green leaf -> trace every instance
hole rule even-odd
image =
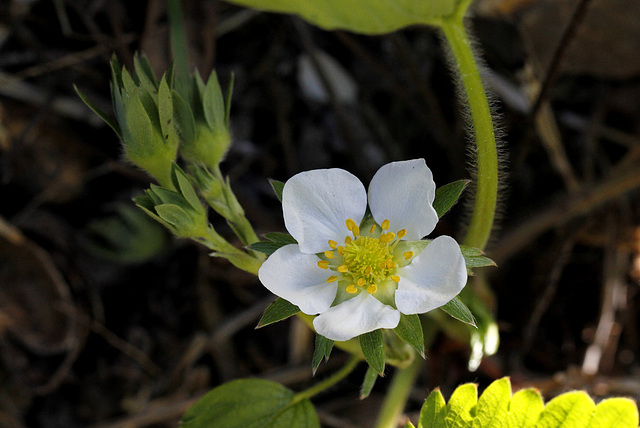
[[[77,94],[86,105],[101,119],[114,131],[119,138],[122,138],[118,124],[114,120],[114,119],[90,101],[86,95],[80,91],[80,90],[74,83],[73,87]]]
[[[196,136],[194,116],[189,106],[182,96],[176,91],[172,89],[172,95],[174,118],[177,131],[180,136],[182,141],[186,146],[194,143]]]
[[[451,301],[439,308],[454,318],[465,323],[476,327],[476,321],[473,315],[469,309],[458,297],[453,298]]]
[[[254,251],[260,252],[264,254],[269,255],[273,254],[276,250],[288,244],[280,242],[264,241],[259,241],[249,245],[248,248]]]
[[[286,300],[278,297],[265,311],[256,328],[261,328],[265,326],[288,318],[300,312],[299,308]]]
[[[601,401],[596,407],[595,413],[588,428],[637,428],[639,423],[638,409],[636,404],[633,400],[626,398],[612,398]]]
[[[229,2],[266,11],[296,14],[311,23],[326,30],[341,29],[364,34],[381,34],[391,32],[407,26],[421,24],[438,24],[441,19],[454,15],[458,8],[465,8],[471,2],[462,0],[431,0],[427,1],[405,0],[334,0],[312,1],[290,0],[227,0]]]
[[[360,391],[360,395],[359,397],[361,400],[367,398],[370,394],[372,390],[379,375],[371,366],[369,366],[365,375]]]
[[[574,391],[560,395],[549,402],[546,406],[535,426],[537,428],[584,428],[586,424],[591,418],[596,406],[590,397],[583,391]]]
[[[458,200],[464,190],[470,182],[470,180],[459,180],[437,188],[435,192],[435,198],[433,203],[433,207],[436,211],[438,215],[438,218],[440,218],[449,211]]]
[[[484,252],[477,248],[461,245],[460,248],[465,261],[466,266],[469,271],[472,268],[491,266],[497,266],[495,262],[489,258],[485,256]]]
[[[294,392],[275,382],[258,379],[241,379],[227,383],[212,390],[192,406],[182,417],[181,428],[209,428],[213,427],[236,428],[288,428],[292,427],[319,428],[320,424],[314,408],[309,399],[296,400]]]
[[[161,80],[157,95],[158,101],[158,112],[161,131],[166,144],[173,148],[178,147],[179,138],[175,127],[174,118],[172,92],[167,83],[165,75]]]
[[[542,398],[537,390],[532,388],[521,390],[515,393],[511,399],[509,407],[509,413],[506,427],[533,427],[544,407],[544,404]]]
[[[383,375],[386,358],[383,341],[382,333],[380,329],[360,335],[359,338],[360,344],[366,361],[379,375]]]
[[[447,428],[470,428],[473,417],[471,413],[472,409],[477,405],[477,385],[469,383],[457,387],[453,393],[447,405],[447,413],[445,417],[445,420]]]
[[[213,71],[210,75],[204,90],[203,99],[203,105],[205,118],[211,129],[217,131],[224,127],[225,122],[226,110],[223,97],[215,71]]]
[[[331,340],[321,335],[316,334],[314,354],[312,360],[312,371],[314,375],[316,371],[323,359],[328,360],[333,347],[334,341]]]
[[[476,413],[472,427],[475,428],[498,428],[505,427],[508,414],[508,410],[511,397],[511,387],[509,379],[506,377],[495,381],[489,385],[480,397],[477,404]]]
[[[287,233],[275,232],[272,232],[265,234],[265,238],[266,238],[271,241],[279,243],[288,244],[297,244],[297,242],[291,235]]]
[[[422,326],[418,314],[408,315],[401,314],[400,320],[398,325],[394,330],[397,335],[405,342],[412,346],[424,359],[425,357],[424,340]]]
[[[429,395],[420,412],[418,428],[441,428],[446,426],[445,422],[445,418],[447,411],[445,400],[438,388],[435,388]]]
[[[279,201],[282,202],[282,194],[285,183],[282,182],[277,180],[269,179],[269,181]]]
[[[405,428],[415,428],[415,426],[410,422],[412,421],[407,421],[404,427]]]

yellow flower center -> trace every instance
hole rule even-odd
[[[398,283],[401,279],[396,275],[397,267],[393,252],[397,243],[406,233],[405,228],[395,232],[389,232],[390,220],[384,220],[380,226],[380,231],[377,224],[372,225],[366,235],[362,235],[358,226],[353,219],[347,219],[345,223],[347,228],[353,236],[347,236],[344,240],[344,245],[340,245],[331,239],[328,243],[331,249],[324,252],[324,259],[318,262],[318,266],[323,269],[329,269],[338,273],[329,277],[326,282],[332,282],[338,279],[346,281],[346,292],[352,294],[365,290],[371,294],[375,294],[381,282],[389,280]],[[405,252],[401,258],[408,260],[413,256],[413,252]]]

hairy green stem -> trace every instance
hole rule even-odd
[[[362,359],[358,356],[352,355],[347,362],[342,368],[326,379],[311,387],[295,395],[293,399],[293,404],[304,399],[309,398],[333,386],[342,380],[353,371],[353,370]]]
[[[473,247],[484,249],[488,241],[493,225],[497,201],[498,181],[498,171],[497,150],[493,122],[489,105],[468,35],[461,14],[442,20],[441,27],[453,54],[467,98],[475,135],[477,171],[476,193],[473,213],[464,244]]]
[[[417,377],[424,362],[422,358],[416,355],[413,362],[409,367],[402,369],[397,369],[394,375],[389,388],[386,393],[375,427],[378,428],[394,428],[398,426],[398,420],[404,409],[409,396],[410,391]]]

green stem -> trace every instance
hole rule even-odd
[[[339,382],[352,372],[353,370],[362,359],[359,357],[352,355],[345,365],[343,367],[328,378],[313,386],[295,395],[293,399],[293,403],[298,402],[304,399],[309,398],[331,387]]]
[[[464,241],[465,245],[484,249],[488,241],[493,225],[497,200],[498,182],[498,166],[496,142],[492,118],[489,105],[468,35],[465,29],[462,14],[442,20],[441,27],[450,46],[460,73],[460,77],[465,91],[475,133],[477,173],[476,193],[472,218]]]
[[[394,428],[398,426],[398,419],[404,410],[411,388],[415,382],[424,361],[417,354],[411,365],[404,369],[397,369],[394,375],[390,386],[386,393],[384,401],[377,420],[376,428]]]

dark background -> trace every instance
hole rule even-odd
[[[98,105],[109,111],[109,61],[112,53],[129,66],[134,52],[144,51],[159,76],[171,63],[164,1],[5,0],[0,7],[0,427],[173,426],[189,405],[205,391],[230,379],[260,375],[299,391],[312,383],[310,361],[314,337],[294,319],[256,331],[257,320],[272,298],[255,278],[211,257],[196,243],[177,241],[135,209],[130,199],[148,187],[149,178],[123,160],[117,137],[80,102],[73,89],[74,83]],[[486,81],[493,94],[495,115],[501,134],[503,185],[499,221],[487,253],[500,267],[484,270],[492,295],[487,296],[501,331],[501,348],[474,372],[467,371],[468,345],[439,332],[408,404],[407,412],[416,412],[430,390],[439,385],[447,397],[459,383],[474,381],[484,386],[497,377],[510,375],[515,388],[536,385],[547,399],[572,388],[585,388],[597,399],[614,394],[640,398],[638,313],[640,268],[640,216],[637,190],[640,180],[640,5],[632,0],[488,0],[476,2],[470,23],[485,61]],[[280,209],[266,178],[284,180],[299,171],[323,167],[344,167],[366,182],[387,161],[425,157],[438,185],[473,176],[466,134],[468,127],[439,35],[430,28],[412,28],[382,36],[367,37],[344,32],[323,32],[291,16],[252,12],[217,0],[184,2],[191,62],[206,76],[215,66],[223,85],[236,75],[231,119],[234,141],[223,167],[257,232],[284,231]],[[341,385],[313,399],[324,427],[366,427],[394,369],[377,384],[370,399],[357,400],[363,366]],[[337,64],[349,82],[324,101],[308,96],[309,82],[301,64],[308,55],[331,57]],[[440,222],[435,233],[462,237],[469,204],[460,203]],[[346,355],[337,350],[316,375],[320,379],[340,365]],[[210,219],[220,233],[233,239],[224,222],[212,214]]]

